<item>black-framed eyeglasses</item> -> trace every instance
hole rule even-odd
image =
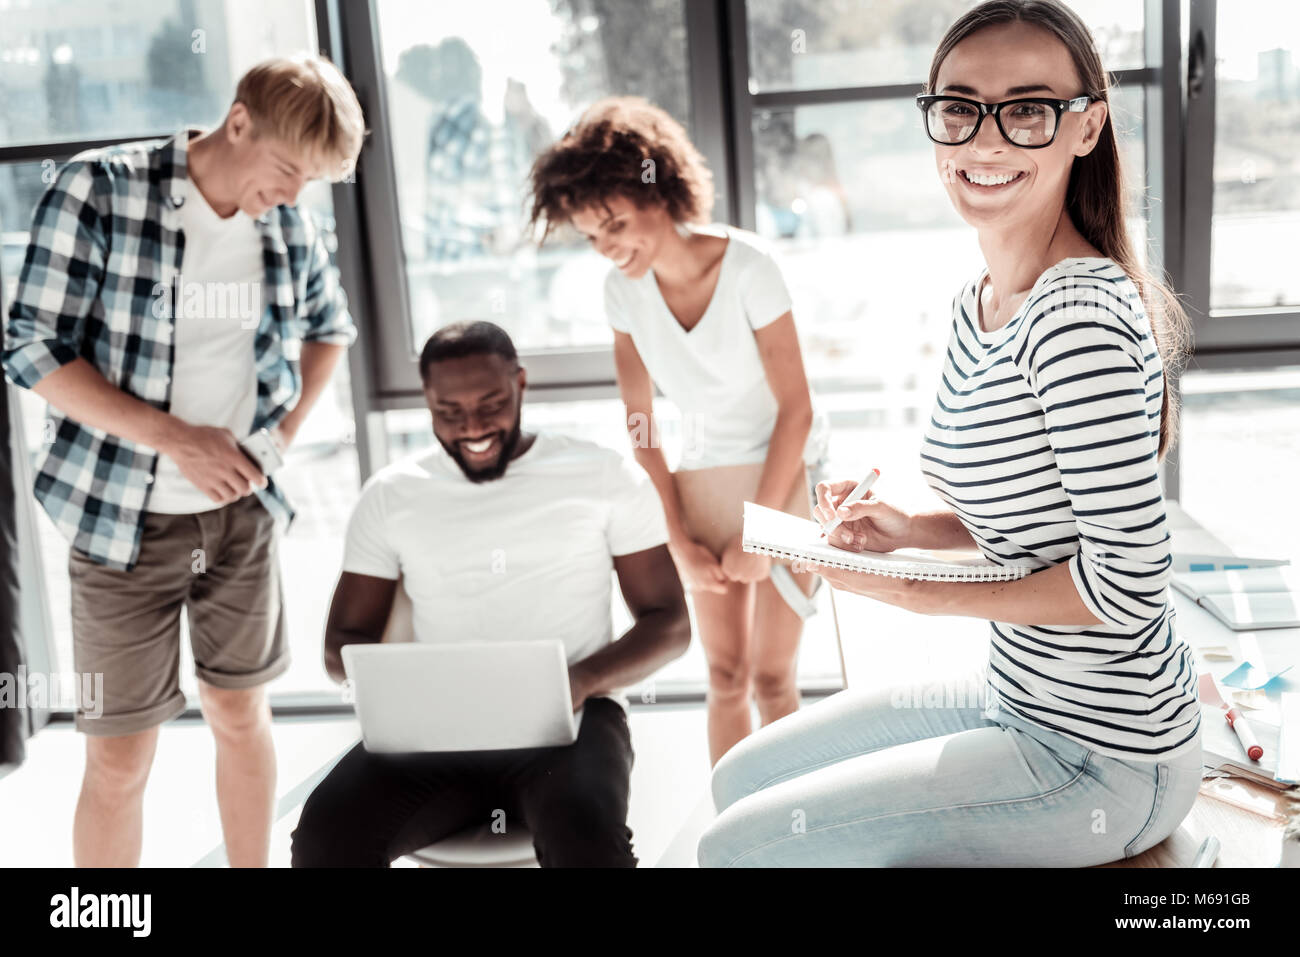
[[[1026,149],[1038,149],[1051,145],[1060,126],[1060,117],[1065,112],[1084,112],[1093,98],[1085,95],[1066,100],[1043,98],[1021,98],[990,104],[963,97],[934,94],[917,95],[917,104],[924,114],[927,134],[931,140],[942,145],[960,145],[974,139],[984,118],[992,114],[1003,137],[1014,146]]]

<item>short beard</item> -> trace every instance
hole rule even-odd
[[[448,444],[435,434],[435,437],[460,468],[469,481],[479,483],[497,480],[503,476],[521,441],[521,426],[522,410],[520,410],[511,431],[502,438],[502,448],[496,463],[486,468],[475,470],[466,461],[457,442]]]

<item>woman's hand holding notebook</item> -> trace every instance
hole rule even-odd
[[[1018,579],[1032,572],[1033,568],[1022,565],[1001,565],[988,561],[977,553],[935,552],[907,548],[885,553],[866,551],[850,551],[827,543],[818,523],[747,501],[744,505],[744,520],[742,546],[745,550],[788,560],[798,558],[816,564],[900,578],[946,581],[997,581]]]

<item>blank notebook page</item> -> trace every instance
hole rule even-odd
[[[821,527],[818,523],[745,501],[742,546],[745,551],[765,554],[784,559],[802,558],[813,563],[895,577],[930,580],[965,581],[1013,580],[1023,577],[1035,569],[1022,565],[998,565],[976,554],[964,552],[933,552],[916,549],[902,549],[889,553],[853,552],[831,545],[821,538]]]

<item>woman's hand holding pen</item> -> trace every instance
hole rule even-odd
[[[837,505],[858,485],[854,480],[836,482],[819,482],[816,489],[818,503],[814,511],[815,518],[824,527],[840,516],[841,522],[828,536],[833,546],[856,552],[867,550],[883,553],[911,546],[913,539],[912,516],[873,497],[869,490],[861,500],[846,506]],[[791,570],[817,574],[837,589],[862,595],[910,610],[927,613],[925,588],[931,583],[848,570],[795,559]]]
[[[883,553],[910,546],[912,538],[912,516],[875,498],[870,491],[859,501],[846,506],[835,507],[859,484],[852,480],[831,482],[819,482],[816,487],[817,502],[813,517],[824,527],[840,516],[842,522],[829,534],[829,543],[837,547],[853,551],[869,550]]]

